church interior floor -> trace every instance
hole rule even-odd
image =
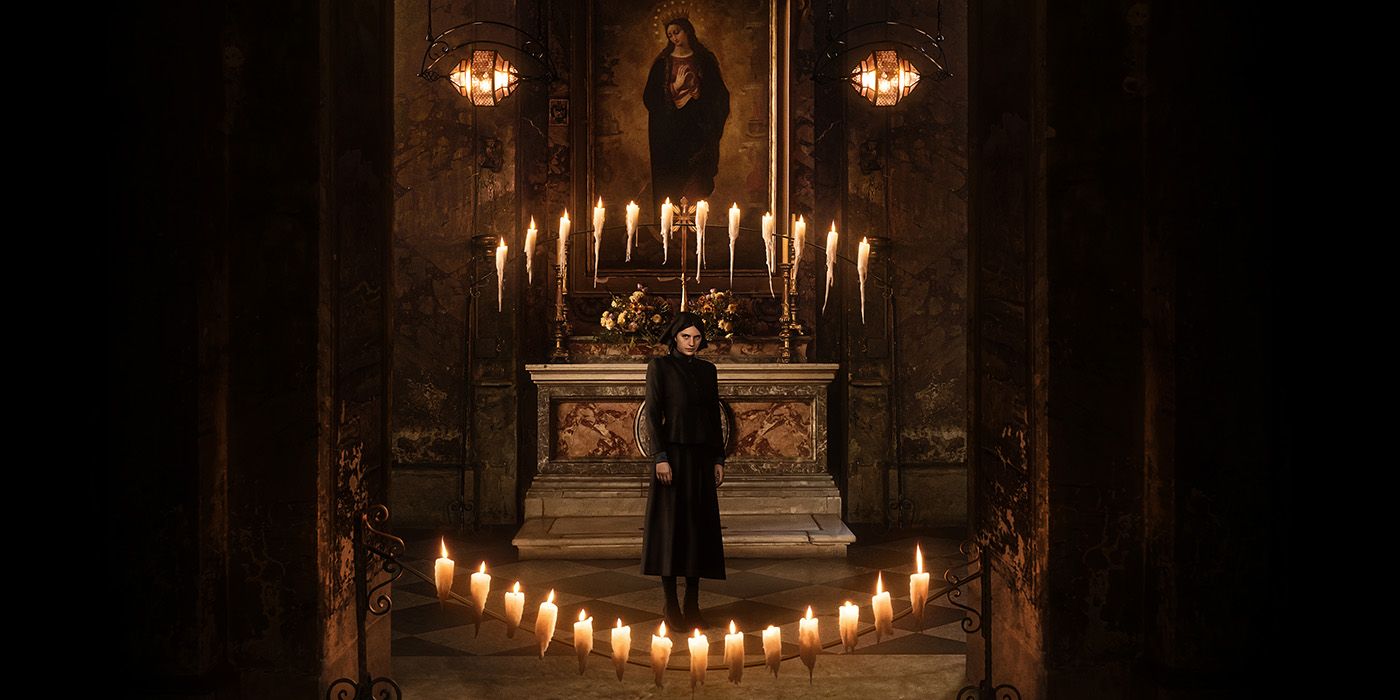
[[[922,626],[909,614],[909,575],[915,570],[914,547],[921,545],[932,594],[942,590],[942,572],[963,560],[958,530],[892,531],[856,528],[857,540],[843,558],[775,559],[728,559],[726,580],[701,580],[700,606],[710,624],[710,669],[701,693],[718,697],[747,697],[750,692],[768,697],[849,697],[852,692],[876,691],[885,697],[952,697],[963,684],[966,649],[962,612],[942,597],[931,600]],[[469,577],[484,560],[492,577],[487,610],[503,616],[503,592],[519,581],[527,599],[520,629],[510,636],[501,620],[488,617],[477,630],[467,607],[439,604],[433,585],[407,572],[393,587],[392,638],[393,676],[409,699],[520,696],[537,698],[648,697],[689,694],[690,683],[687,671],[668,671],[665,689],[655,689],[649,668],[631,665],[620,684],[607,655],[616,619],[632,627],[632,659],[648,662],[650,639],[661,619],[662,595],[658,577],[641,575],[637,559],[519,559],[510,543],[513,530],[446,534],[447,547],[456,564],[455,591],[469,597]],[[723,669],[724,633],[731,619],[744,632],[747,663],[763,660],[761,631],[770,624],[780,627],[784,659],[776,679],[762,666],[747,666],[741,686],[731,686]],[[855,652],[845,653],[838,641],[838,607],[848,600],[860,606],[860,629],[872,628],[871,601],[878,572],[891,595],[895,617],[894,633],[877,641],[873,630],[860,635]],[[798,622],[809,604],[818,619],[823,648],[810,685],[801,659],[785,658],[798,652]],[[443,532],[400,531],[408,546],[405,563],[430,575]],[[541,661],[532,628],[539,604],[552,588],[559,608],[554,641]],[[594,619],[594,653],[581,676],[573,648],[559,640],[570,640],[581,608]],[[688,668],[688,647],[674,632],[671,668]]]

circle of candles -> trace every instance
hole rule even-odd
[[[813,673],[817,655],[820,649],[820,642],[818,624],[818,620],[813,617],[812,609],[809,605],[806,611],[806,616],[799,620],[799,654],[802,660],[809,670],[809,683]]]
[[[434,572],[436,588],[440,601],[445,604],[449,598],[455,570],[455,562],[449,558],[445,545],[445,537],[441,541],[441,557],[435,561]]]
[[[769,624],[762,634],[765,664],[776,678],[781,658],[781,633],[778,627]]]
[[[725,635],[725,648],[724,657],[728,672],[728,680],[732,683],[737,684],[741,681],[744,663],[744,635],[736,629],[736,623],[731,619],[729,627],[729,633]]]
[[[470,588],[476,614],[479,620],[483,612],[490,586],[491,577],[486,572],[486,566],[484,560],[480,566],[479,571],[471,574]]]
[[[698,684],[703,686],[708,664],[708,649],[709,645],[707,636],[703,634],[696,628],[692,637],[687,640],[690,654],[690,664],[691,686],[692,690]]]
[[[540,659],[543,657],[551,640],[557,619],[558,608],[553,602],[555,590],[551,589],[546,600],[540,604],[535,623],[535,634],[539,643]]]
[[[574,623],[574,635],[573,640],[579,664],[579,674],[584,673],[588,656],[592,651],[593,637],[592,618],[586,616],[586,610],[580,609],[578,621]]]
[[[611,632],[612,658],[618,680],[622,680],[626,664],[630,655],[630,626],[624,626],[618,617],[616,626]]]
[[[524,602],[524,595],[520,590],[520,583],[516,580],[512,591],[504,592],[504,607],[506,615],[507,637],[513,638],[523,616]]]
[[[847,600],[839,609],[839,634],[844,647],[847,652],[853,651],[857,643],[859,608]]]
[[[663,620],[657,634],[652,636],[651,655],[652,667],[656,686],[661,688],[664,684],[664,675],[670,656],[672,648],[672,641],[666,635],[666,626]]]
[[[882,573],[877,576],[877,584],[876,593],[872,598],[872,605],[875,623],[877,643],[882,635],[893,635],[893,622],[892,605],[889,591],[883,590]]]
[[[928,594],[930,578],[930,574],[923,570],[923,559],[920,548],[916,543],[916,573],[910,575],[910,594],[913,613],[918,623],[922,626]]]

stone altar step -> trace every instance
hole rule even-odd
[[[641,516],[645,514],[649,476],[588,476],[545,474],[536,477],[524,500],[525,518],[589,516]],[[830,476],[824,475],[728,475],[718,493],[722,517],[737,515],[810,514],[840,515],[841,497]]]
[[[769,514],[721,515],[726,558],[801,557],[843,557],[855,537],[838,515],[815,513]],[[521,559],[641,558],[642,515],[594,515],[532,518],[526,521],[513,540]]]

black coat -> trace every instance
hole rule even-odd
[[[724,462],[725,452],[720,424],[717,376],[715,364],[674,351],[669,356],[653,358],[648,364],[645,420],[649,421],[661,447],[652,456],[653,463],[663,452],[673,472],[671,485],[661,484],[652,467],[643,541],[642,573],[646,575],[691,576],[722,579],[726,577],[714,466]]]

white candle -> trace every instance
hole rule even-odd
[[[708,664],[708,652],[709,644],[707,636],[700,633],[697,627],[694,631],[694,636],[688,639],[688,646],[690,654],[690,673],[692,690],[698,684],[703,686]]]
[[[833,283],[834,270],[834,266],[836,258],[836,249],[838,242],[838,234],[833,220],[831,231],[827,233],[826,252],[826,278],[824,302],[823,301],[822,313],[825,312],[829,295],[830,289]]]
[[[620,618],[617,618],[617,626],[611,631],[612,659],[619,682],[623,679],[624,670],[630,655],[630,626],[623,626]]]
[[[923,559],[920,547],[916,544],[916,573],[910,575],[910,586],[911,606],[917,622],[922,625],[928,594],[930,579],[930,573],[923,571]]]
[[[559,221],[559,235],[557,247],[557,264],[561,271],[561,290],[566,290],[567,276],[567,241],[570,231],[571,223],[566,209]]]
[[[781,658],[781,633],[778,627],[770,625],[763,632],[762,637],[765,660],[766,665],[776,678]]]
[[[552,637],[557,619],[558,608],[553,602],[554,592],[551,588],[546,600],[540,604],[535,623],[535,633],[540,647],[540,659],[543,657]]]
[[[732,683],[737,684],[741,681],[744,664],[744,636],[742,632],[737,631],[735,622],[731,620],[729,628],[729,633],[725,635],[725,650],[724,657],[728,672],[728,680]]]
[[[728,212],[729,256],[729,262],[730,282],[732,288],[733,282],[733,274],[735,251],[735,246],[739,233],[740,215],[741,213],[735,202],[731,207]]]
[[[533,282],[532,267],[533,254],[537,239],[538,231],[535,221],[532,216],[524,240],[524,248],[526,259],[528,281],[532,285]]]
[[[657,687],[662,687],[664,683],[664,675],[670,656],[672,648],[672,641],[666,635],[666,626],[662,621],[657,635],[652,635],[651,656],[652,666],[654,674],[655,683]]]
[[[668,256],[668,244],[671,231],[673,216],[673,206],[667,197],[661,206],[660,216],[661,224],[661,234],[663,245],[663,264],[665,264]]]
[[[605,217],[605,209],[602,201],[600,197],[593,211],[593,228],[594,278],[593,280],[595,288],[597,283],[597,275],[600,253],[602,233]]]
[[[626,208],[627,243],[626,254],[626,260],[630,262],[636,232],[640,208],[635,202],[629,202]]]
[[[479,571],[471,574],[470,587],[476,614],[479,622],[482,615],[489,591],[491,577],[486,572],[485,562],[483,561],[480,566]]]
[[[516,580],[512,591],[504,592],[504,606],[506,617],[507,636],[512,639],[523,617],[524,601],[524,595],[520,590],[520,583]]]
[[[573,641],[579,664],[579,673],[584,674],[587,658],[592,649],[593,635],[592,618],[586,616],[586,610],[580,609],[579,620],[574,623],[574,634]]]
[[[793,246],[794,250],[791,274],[794,280],[796,279],[805,246],[805,236],[806,228],[805,219],[800,215],[793,226]]]
[[[868,264],[870,252],[870,245],[864,236],[858,247],[858,258],[857,262],[860,286],[861,315],[863,325],[865,322],[865,288],[868,271]]]
[[[810,605],[807,609],[805,618],[799,620],[799,654],[802,660],[809,670],[809,682],[813,673],[817,655],[820,648],[820,642],[817,619],[813,617]]]
[[[447,556],[447,551],[445,547],[445,537],[441,541],[441,557],[436,560],[434,569],[436,586],[439,599],[442,603],[446,603],[450,595],[455,569],[455,562]]]
[[[857,643],[859,612],[858,607],[847,600],[839,609],[839,634],[844,647],[847,652],[854,651]]]
[[[891,599],[888,591],[883,590],[882,573],[877,575],[877,584],[876,593],[872,598],[873,615],[875,620],[876,638],[878,643],[882,635],[893,635],[893,619]]]
[[[772,275],[774,273],[776,261],[775,238],[774,234],[775,220],[771,213],[765,212],[762,217],[761,233],[765,249],[768,275],[769,275],[770,296],[773,296]]]
[[[498,312],[502,310],[503,288],[505,266],[508,250],[507,244],[502,238],[495,252],[495,259],[498,284]]]
[[[704,240],[709,208],[708,201],[701,200],[696,203],[695,210],[695,218],[694,222],[696,233],[696,281],[700,281],[700,275],[704,260]]]

